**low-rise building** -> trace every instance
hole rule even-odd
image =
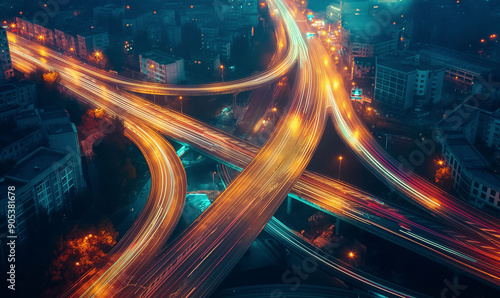
[[[32,40],[36,38],[35,32],[33,27],[33,23],[27,19],[16,17],[16,26],[19,31],[19,33],[28,39]]]
[[[140,65],[141,72],[146,75],[149,81],[156,82],[174,84],[185,80],[184,59],[173,56],[158,50],[154,50],[139,55]]]
[[[405,110],[414,107],[418,110],[426,104],[430,102],[439,102],[441,99],[444,75],[444,68],[428,64],[420,61],[419,55],[405,55],[395,56],[396,55],[378,58],[376,64],[375,87],[375,101],[390,106],[396,110]]]
[[[24,129],[17,129],[0,135],[0,162],[5,162],[9,160],[13,161],[17,161],[25,156],[39,147],[43,145],[43,140],[42,133],[40,128],[28,128]]]
[[[367,38],[364,35],[364,31],[362,35],[357,31],[352,31],[351,29],[349,38],[348,51],[349,61],[351,64],[355,57],[378,57],[388,55],[397,51],[398,47],[399,38],[398,34],[394,34],[382,35],[375,37]]]
[[[102,31],[95,29],[90,29],[88,30],[79,32],[77,35],[78,50],[78,54],[81,58],[85,59],[89,59],[90,56],[95,55],[95,53],[101,52],[109,48],[110,45],[108,31]]]
[[[352,78],[375,79],[376,57],[355,57],[353,61],[351,70],[352,72]]]
[[[0,184],[5,190],[7,186],[14,186],[16,193],[16,234],[21,244],[30,233],[37,233],[37,224],[42,213],[50,216],[55,212],[62,209],[66,199],[74,192],[78,191],[85,187],[76,127],[71,123],[67,112],[58,108],[48,108],[41,110],[31,109],[18,112],[14,118],[17,128],[11,132],[13,138],[7,139],[8,135],[4,133],[0,139],[0,161],[17,161],[13,168],[5,173],[0,179]],[[0,200],[0,228],[6,231],[5,226],[7,222],[6,214],[8,198],[4,195]]]
[[[54,212],[62,209],[65,200],[72,192],[76,192],[84,186],[78,183],[84,180],[78,177],[79,173],[78,168],[81,168],[81,164],[76,160],[72,154],[43,147],[41,147],[19,161],[11,171],[7,172],[0,180],[0,185],[4,186],[3,190],[12,185],[16,187],[16,233],[19,243],[22,243],[28,236],[30,232],[36,232],[36,223],[42,211],[50,216]],[[6,213],[7,198],[5,193],[0,201],[0,226],[5,232],[7,220]],[[28,231],[30,225],[35,229]]]
[[[9,106],[17,105],[21,107],[27,107],[35,104],[37,95],[36,94],[36,84],[26,81],[22,81],[14,83],[0,85],[0,110]]]
[[[61,49],[72,55],[73,55],[77,54],[77,50],[78,50],[77,44],[76,31],[72,29],[54,29],[54,37],[56,46]]]
[[[34,34],[36,39],[40,42],[45,45],[55,45],[54,34],[53,30],[52,30],[34,22],[33,24]]]
[[[491,165],[474,146],[480,124],[480,110],[471,106],[470,104],[465,103],[458,107],[438,124],[437,135],[438,139],[442,146],[442,151],[446,160],[446,164],[451,168],[451,176],[453,180],[453,187],[462,198],[469,201],[473,205],[479,208],[485,208],[496,212],[500,212],[500,178],[498,174]],[[479,100],[484,100],[484,98],[476,98]],[[477,99],[472,98],[470,100],[475,101]]]
[[[465,53],[434,45],[424,44],[416,45],[414,49],[419,51],[423,59],[434,65],[445,67],[446,71],[446,79],[450,81],[461,83],[470,87],[474,84],[474,80],[478,78],[482,73],[494,71],[496,69],[500,69],[500,63],[480,57]]]

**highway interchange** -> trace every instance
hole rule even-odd
[[[148,296],[163,292],[176,292],[181,296],[190,294],[195,296],[208,294],[230,269],[268,221],[287,193],[291,190],[303,199],[371,231],[380,231],[391,236],[396,243],[406,245],[426,255],[452,265],[498,286],[500,274],[498,260],[499,236],[498,222],[478,211],[468,212],[463,210],[472,210],[417,176],[401,169],[400,165],[378,145],[353,110],[340,78],[334,67],[310,67],[332,63],[322,44],[316,40],[305,40],[302,33],[308,30],[307,22],[297,22],[302,16],[281,1],[269,1],[269,5],[280,11],[275,15],[284,21],[289,41],[283,58],[268,71],[234,83],[184,87],[139,83],[96,70],[29,41],[10,35],[12,56],[17,67],[26,71],[39,66],[61,72],[63,86],[80,98],[124,117],[133,117],[176,140],[189,145],[239,169],[245,169],[243,173],[202,217],[183,235],[183,244],[170,246],[140,280],[142,293]],[[178,94],[201,95],[239,92],[276,81],[291,70],[297,59],[299,64],[293,102],[284,117],[276,128],[270,141],[261,149],[186,116],[149,103],[141,98],[112,87],[144,93],[173,95]],[[328,107],[340,134],[369,167],[415,202],[438,217],[420,220],[418,216],[392,207],[353,187],[307,171],[302,174],[321,136]],[[138,143],[148,137],[162,143],[157,134],[142,128],[142,139],[136,139],[141,132],[128,132],[127,135]],[[250,214],[251,207],[260,215],[247,219],[244,211]],[[175,215],[171,217],[162,224],[176,225]],[[170,283],[174,278],[185,281],[175,287]],[[231,228],[220,232],[216,227],[221,224]],[[128,286],[124,291],[137,291],[136,287]],[[201,258],[205,258],[203,265],[193,268],[193,264],[199,265]],[[163,161],[176,164],[171,156]],[[304,150],[290,150],[301,144]],[[182,184],[182,178],[176,178],[181,179],[170,191]],[[150,167],[155,167],[152,159],[147,161]],[[162,177],[157,183],[165,182],[169,180]],[[171,151],[163,144],[163,151]],[[212,283],[205,278],[214,278]],[[214,231],[208,235],[203,231]],[[300,180],[293,184],[302,173]]]

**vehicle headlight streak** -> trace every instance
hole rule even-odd
[[[328,97],[331,103],[333,113],[333,117],[346,141],[350,144],[350,147],[361,154],[371,165],[375,165],[376,169],[386,177],[390,177],[391,181],[396,183],[410,193],[434,207],[439,207],[440,205],[436,200],[426,197],[399,178],[397,174],[393,173],[393,169],[387,168],[386,165],[382,165],[378,159],[363,145],[360,143],[358,134],[352,131],[351,126],[346,121],[342,113],[341,113],[330,86],[328,86]]]

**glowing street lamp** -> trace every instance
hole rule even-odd
[[[272,108],[273,116],[273,122],[275,122],[275,113],[277,110],[277,108],[275,107]]]
[[[348,256],[350,259],[354,259],[355,257],[355,253],[352,251],[351,250],[348,254]]]
[[[222,65],[220,65],[221,73],[221,78],[222,82],[224,82],[224,78],[223,74],[224,70],[224,66]]]
[[[338,179],[340,179],[341,171],[341,167],[343,158],[344,157],[340,155],[338,158],[339,162],[339,170]]]
[[[180,112],[183,113],[183,98],[181,95],[179,98],[181,105],[181,107]]]

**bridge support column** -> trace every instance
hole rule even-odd
[[[340,236],[341,221],[339,217],[337,217],[336,220],[335,232],[335,236],[338,236],[336,237]]]
[[[237,95],[240,93],[234,93],[233,96],[233,101],[232,105],[233,109],[233,119],[236,119],[236,105]]]
[[[289,195],[288,197],[287,195],[287,214],[290,215],[292,211],[292,202],[293,198]]]

